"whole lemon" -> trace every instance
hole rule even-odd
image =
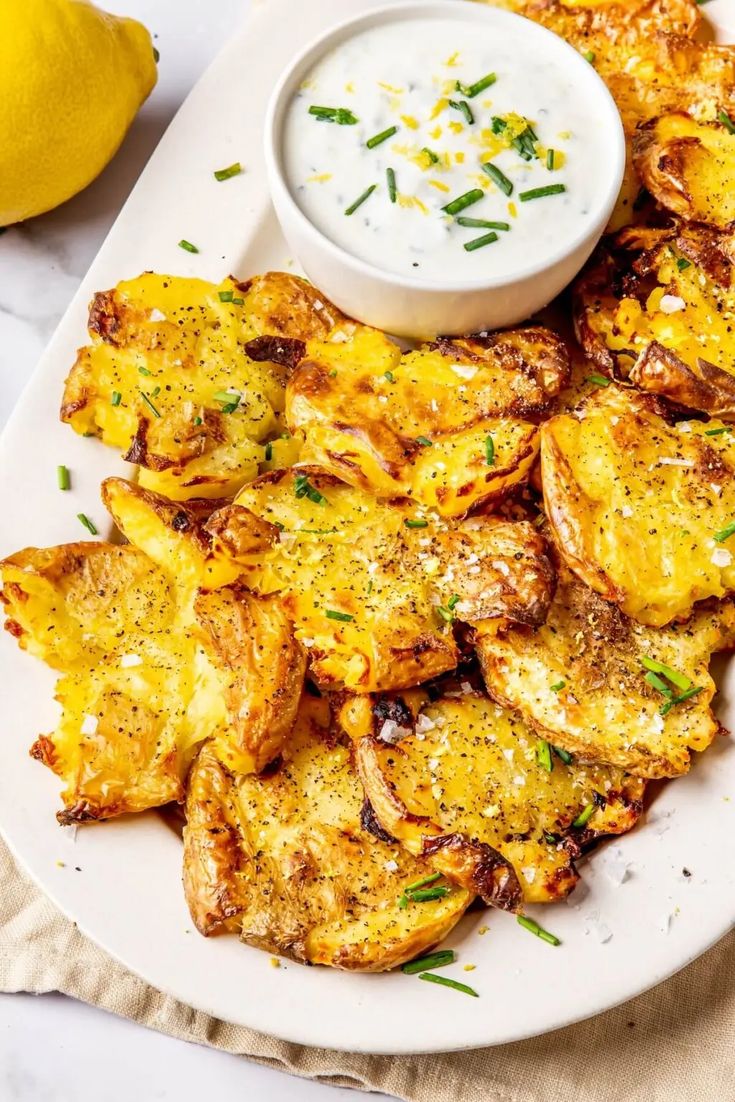
[[[156,83],[157,73],[150,33],[136,20],[115,17],[97,9],[87,0],[0,0],[0,226],[15,223],[53,208],[80,191],[96,177],[114,155],[139,108]]]

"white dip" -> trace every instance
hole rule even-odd
[[[293,195],[307,218],[337,245],[384,271],[460,285],[496,275],[508,278],[559,251],[595,217],[606,192],[609,158],[601,112],[579,79],[578,64],[590,64],[524,34],[524,23],[500,31],[476,22],[416,16],[363,31],[325,55],[306,77],[287,111],[283,135],[285,175]],[[441,208],[474,189],[483,194],[454,217]],[[525,191],[563,184],[564,192],[523,200]],[[503,223],[506,228],[462,226],[456,217]],[[507,180],[500,187],[480,167],[489,161]],[[366,142],[394,126],[397,131],[369,149]],[[345,214],[370,186],[377,185],[352,214]],[[494,232],[498,236],[468,251],[465,246]],[[520,138],[529,160],[511,142]],[[391,202],[390,169],[397,189]]]

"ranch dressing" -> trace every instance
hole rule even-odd
[[[574,78],[574,59],[523,33],[523,24],[498,31],[475,22],[418,16],[365,30],[326,54],[307,75],[287,110],[283,135],[284,168],[288,186],[306,217],[339,247],[383,270],[422,280],[458,285],[497,275],[507,279],[561,250],[597,213],[604,193],[609,159],[599,113]],[[459,211],[441,209],[474,191],[482,195]],[[497,222],[509,229],[461,225],[458,218]],[[525,192],[554,185],[554,194],[523,200]],[[490,161],[492,178],[481,166]]]

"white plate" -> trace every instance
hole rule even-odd
[[[470,980],[482,997],[477,1001],[400,974],[360,976],[290,964],[272,969],[268,954],[240,945],[234,937],[205,940],[193,930],[180,885],[180,839],[156,812],[79,830],[76,835],[55,825],[59,783],[27,755],[34,736],[54,726],[53,675],[5,636],[0,644],[4,679],[0,793],[0,830],[18,859],[54,902],[104,949],[151,984],[198,1009],[296,1042],[360,1051],[402,1053],[458,1049],[506,1042],[554,1029],[627,1000],[688,963],[729,930],[735,916],[735,874],[731,843],[735,822],[735,742],[723,735],[686,777],[664,788],[645,827],[602,848],[583,870],[588,894],[570,906],[536,910],[536,916],[564,940],[555,949],[524,932],[510,915],[484,911],[467,917],[448,942],[459,949],[460,963],[447,973],[466,979],[461,963],[476,964]],[[267,95],[285,58],[331,22],[377,5],[375,0],[268,0],[202,79],[173,122],[116,223],[43,358],[0,443],[0,554],[27,544],[46,545],[83,538],[75,514],[86,511],[104,532],[109,531],[97,490],[103,476],[124,471],[126,466],[98,442],[78,437],[57,420],[62,383],[78,345],[86,341],[86,305],[93,292],[150,268],[218,280],[230,271],[241,276],[290,263],[265,192],[259,130]],[[735,664],[724,665],[719,715],[727,723],[735,693]],[[211,171],[237,160],[248,166],[246,174],[219,185]],[[57,492],[55,466],[65,462],[75,475],[72,493]],[[201,254],[191,257],[176,246],[183,236],[200,246]],[[715,0],[710,8],[733,12],[725,0]],[[621,862],[630,868],[625,883],[618,883]]]

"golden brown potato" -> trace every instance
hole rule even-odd
[[[638,129],[633,139],[633,153],[636,169],[645,186],[659,204],[684,219],[705,223],[724,230],[735,217],[735,197],[731,185],[735,167],[735,145],[732,135],[720,121],[699,122],[681,110],[653,119]]]
[[[352,764],[350,748],[330,729],[327,704],[305,696],[297,723],[277,768],[266,775],[232,778],[206,744],[192,767],[187,796],[187,824],[184,835],[184,888],[194,922],[204,935],[223,930],[237,931],[245,942],[299,960],[359,971],[382,971],[400,965],[444,939],[473,899],[470,893],[449,884],[441,898],[401,905],[404,888],[432,872],[428,863],[409,856],[400,846],[379,840],[361,824],[363,793]]]
[[[313,468],[302,467],[261,477],[241,492],[235,504],[207,522],[217,559],[238,565],[242,582],[258,594],[280,593],[309,657],[311,674],[323,688],[347,687],[359,692],[404,688],[454,668],[458,655],[451,622],[503,618],[535,623],[544,618],[554,580],[543,540],[531,525],[486,517],[451,523],[410,504],[380,501]],[[265,523],[272,545],[254,560],[249,551]]]
[[[410,707],[401,715],[402,700],[378,700],[373,710],[374,733],[358,740],[357,761],[366,794],[381,826],[417,856],[425,856],[435,868],[492,904],[515,911],[522,903],[554,902],[568,895],[579,879],[573,861],[595,838],[632,829],[640,813],[645,782],[607,765],[586,765],[554,752],[546,741],[540,741],[519,717],[464,683],[432,702],[425,702],[414,716]],[[402,723],[383,718],[394,714]]]
[[[572,575],[566,568],[560,567],[556,593],[546,623],[535,630],[515,627],[477,633],[476,647],[489,693],[502,704],[517,710],[539,735],[583,760],[608,762],[643,778],[673,777],[688,770],[692,752],[705,750],[719,728],[710,707],[716,689],[708,670],[711,653],[734,646],[735,608],[729,601],[696,612],[688,622],[656,630],[631,620]],[[678,685],[660,672],[661,664],[678,678]],[[685,684],[697,691],[686,697]]]
[[[180,750],[208,733],[188,711],[195,683],[195,644],[181,631],[175,590],[167,576],[132,546],[117,547],[101,543],[80,543],[43,550],[29,548],[0,563],[7,628],[20,645],[64,673],[56,687],[62,713],[55,733],[38,737],[31,753],[62,777],[64,809],[57,816],[62,823],[102,819],[183,799]]]
[[[293,726],[303,685],[306,666],[305,652],[295,637],[293,624],[277,597],[257,597],[240,586],[229,586],[211,592],[199,591],[194,604],[195,617],[204,633],[204,646],[216,667],[226,673],[223,691],[228,723],[215,739],[216,752],[232,773],[260,772],[279,754]]]
[[[293,434],[304,433],[301,461],[320,466],[348,483],[386,498],[405,496],[446,516],[461,516],[493,500],[526,478],[538,452],[538,430],[533,419],[545,411],[568,377],[568,355],[562,342],[551,331],[536,327],[453,341],[443,340],[396,358],[384,372],[376,371],[375,355],[356,356],[353,346],[314,342],[287,384],[286,419]]]
[[[671,230],[625,230],[613,243],[611,253],[603,253],[575,288],[577,333],[588,354],[605,373],[628,378],[638,386],[682,406],[729,418],[735,416],[735,345],[729,316],[735,307],[733,284],[734,238],[703,227],[682,226]]]
[[[178,500],[193,497],[231,497],[243,483],[256,476],[261,462],[274,452],[283,466],[297,458],[292,442],[280,440],[285,378],[304,353],[309,338],[324,338],[345,319],[306,282],[286,273],[270,273],[240,285],[229,278],[218,286],[201,280],[147,273],[96,295],[90,307],[89,330],[94,343],[82,348],[66,382],[60,417],[80,433],[97,435],[109,445],[126,451],[126,459],[141,466],[140,484]]]
[[[735,591],[735,566],[729,546],[735,514],[735,443],[729,430],[714,422],[685,421],[672,426],[660,415],[655,398],[613,385],[599,389],[574,412],[554,417],[542,429],[542,473],[545,507],[555,541],[564,559],[582,580],[641,623],[658,626],[687,618],[696,602],[712,597],[721,598]]]

